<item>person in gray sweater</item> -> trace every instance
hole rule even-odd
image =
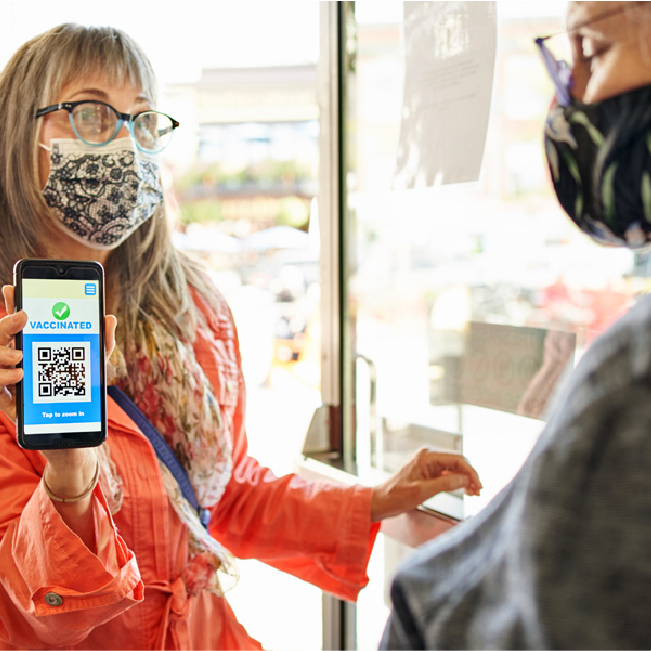
[[[421,546],[398,569],[391,587],[392,605],[380,649],[651,649],[651,296],[639,299],[626,315],[594,341],[554,397],[543,433],[519,473],[480,513],[444,535]],[[574,223],[597,242],[644,249],[651,241],[651,2],[569,2],[566,29],[572,45],[573,59],[567,67],[555,59],[545,38],[535,39],[557,90],[545,126],[545,150],[557,199]]]

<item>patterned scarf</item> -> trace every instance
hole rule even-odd
[[[128,395],[164,438],[186,471],[202,509],[214,507],[223,495],[232,473],[232,442],[222,425],[218,402],[213,394],[211,385],[195,358],[192,345],[181,341],[157,321],[147,317],[142,317],[132,344],[122,351],[117,345],[108,364],[108,384],[117,384]],[[190,529],[189,560],[181,572],[189,593],[194,595],[202,589],[212,590],[220,594],[233,587],[237,581],[237,567],[231,554],[209,535],[189,503],[183,497],[174,476],[163,463],[159,462],[166,492],[172,506],[179,517]],[[102,470],[100,482],[113,513],[119,511],[122,498],[121,481],[104,443],[99,455]],[[197,319],[203,320],[202,312],[197,309]]]

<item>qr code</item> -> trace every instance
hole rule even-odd
[[[91,401],[90,388],[90,342],[33,342],[33,370],[34,384],[33,403],[56,402],[87,402]]]

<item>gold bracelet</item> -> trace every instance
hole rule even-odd
[[[43,484],[46,494],[54,501],[67,503],[80,501],[87,497],[94,489],[98,483],[99,475],[99,460],[96,460],[96,471],[88,487],[79,495],[74,497],[64,498],[57,496],[53,494],[45,479],[45,472],[43,476]]]

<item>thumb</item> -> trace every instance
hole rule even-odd
[[[105,349],[106,359],[108,360],[112,353],[113,349],[115,345],[115,333],[117,322],[116,316],[108,314],[109,315],[105,315]]]
[[[9,285],[2,286],[2,291],[5,303],[7,314],[12,314],[14,310],[14,290],[13,286]]]
[[[464,474],[457,474],[451,473],[429,480],[423,481],[421,487],[423,500],[427,499],[441,492],[453,491],[458,489],[467,487],[469,482],[469,477]]]

